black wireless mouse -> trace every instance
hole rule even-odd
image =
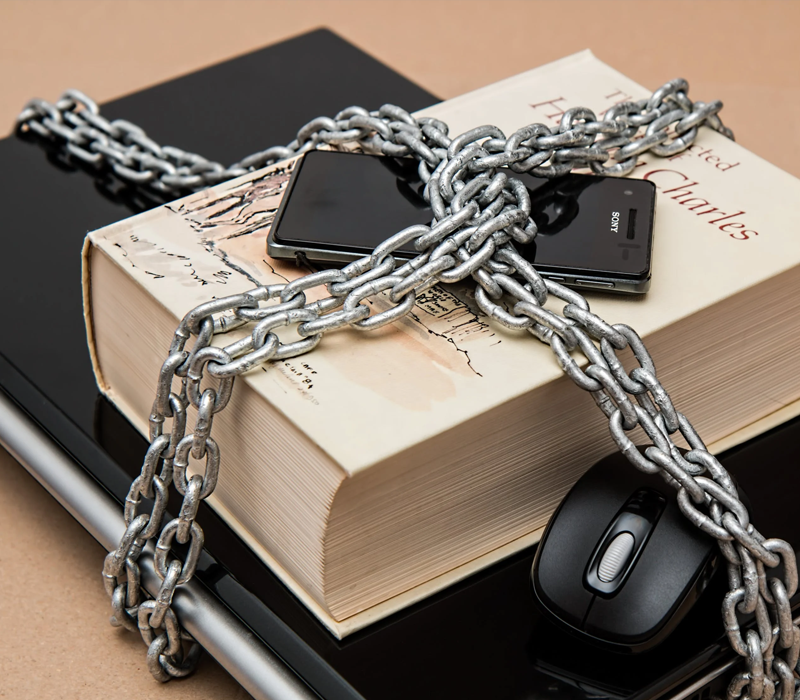
[[[716,540],[692,526],[679,509],[676,491],[657,474],[649,475],[636,470],[620,452],[596,463],[571,489],[553,516],[537,549],[531,575],[535,595],[546,614],[585,639],[622,652],[643,652],[664,640],[690,609],[709,582],[719,560]]]

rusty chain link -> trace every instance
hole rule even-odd
[[[509,329],[526,331],[550,347],[563,371],[596,401],[620,450],[638,470],[659,474],[677,490],[680,509],[693,524],[716,539],[727,566],[730,589],[723,603],[723,620],[731,646],[744,660],[744,668],[730,683],[728,699],[794,699],[800,649],[800,629],[793,623],[789,601],[799,586],[794,550],[783,540],[764,538],[754,527],[729,474],[707,448],[687,418],[677,410],[657,378],[655,365],[639,335],[626,324],[611,324],[594,314],[582,294],[542,277],[514,248],[536,237],[528,192],[513,173],[555,177],[582,167],[602,175],[625,176],[633,170],[641,153],[669,156],[691,146],[701,125],[733,137],[717,116],[722,102],[691,102],[684,79],[666,83],[648,99],[617,104],[600,120],[587,108],[568,109],[557,128],[533,123],[507,137],[496,127],[482,126],[450,139],[447,124],[430,117],[415,118],[397,106],[385,105],[375,112],[351,106],[332,118],[320,117],[303,126],[289,145],[269,148],[227,168],[195,154],[155,143],[143,130],[123,120],[107,121],[92,100],[76,90],[66,91],[56,104],[32,99],[18,117],[18,128],[61,143],[75,158],[100,168],[111,168],[122,180],[172,196],[210,186],[321,146],[357,145],[366,152],[416,159],[434,217],[430,226],[416,224],[394,235],[368,255],[342,269],[318,271],[289,283],[262,287],[197,306],[180,322],[160,374],[150,422],[150,447],[125,502],[126,533],[104,562],[103,579],[112,604],[112,624],[139,631],[148,648],[147,665],[158,681],[188,674],[201,649],[182,631],[170,604],[177,587],[192,578],[203,544],[203,531],[196,521],[199,503],[213,492],[219,474],[220,451],[211,434],[214,416],[228,404],[235,377],[267,362],[304,354],[320,344],[324,332],[346,327],[371,331],[403,317],[413,308],[417,296],[433,286],[471,278],[477,283],[475,297],[481,311]],[[154,599],[145,601],[137,559],[149,541],[155,541],[155,568],[163,584]],[[171,482],[183,497],[178,517],[161,527]],[[210,345],[213,337],[244,326],[250,334],[221,348]],[[652,442],[642,453],[627,434],[640,426]],[[412,241],[419,255],[404,263],[392,253]],[[273,331],[291,325],[302,339],[284,344]],[[364,301],[380,294],[391,305],[375,315]],[[630,349],[639,365],[629,373],[616,353]],[[324,286],[328,297],[308,303],[305,292]],[[198,409],[194,428],[187,433],[188,405]],[[137,513],[143,497],[154,501],[150,515]],[[202,472],[188,476],[189,459],[204,463]],[[754,614],[756,626],[742,634],[741,622]],[[680,434],[691,448],[684,454],[672,439]],[[187,549],[182,560],[171,551],[175,540]]]

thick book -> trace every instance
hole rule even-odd
[[[214,421],[224,460],[212,505],[337,637],[348,634],[536,541],[553,508],[584,468],[615,448],[592,399],[565,380],[550,351],[528,336],[497,327],[480,314],[466,287],[439,287],[422,296],[408,319],[370,335],[344,331],[329,335],[313,353],[252,371],[239,382],[230,406]],[[592,309],[610,321],[632,324],[647,341],[665,386],[715,450],[729,446],[796,413],[800,380],[771,370],[800,341],[800,315],[794,313],[800,279],[800,249],[790,235],[791,204],[800,193],[800,182],[716,133],[704,128],[691,150],[667,160],[643,157],[633,175],[652,180],[659,190],[652,287],[643,300],[591,294]],[[303,271],[265,256],[264,241],[294,164],[291,160],[91,233],[85,249],[85,306],[96,374],[101,391],[145,434],[157,374],[179,317],[203,300],[298,277]],[[617,102],[645,96],[650,93],[585,52],[422,111],[450,123],[453,134],[483,123],[495,123],[508,133],[530,122],[555,123],[567,107],[586,104],[601,113]]]

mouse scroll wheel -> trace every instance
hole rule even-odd
[[[608,546],[597,569],[597,576],[603,583],[608,583],[614,580],[625,568],[635,545],[635,537],[629,532],[622,532],[616,536]]]

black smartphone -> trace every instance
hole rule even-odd
[[[424,187],[418,176],[415,160],[329,151],[310,151],[297,164],[268,237],[268,252],[273,258],[290,259],[301,253],[311,262],[328,265],[345,264],[370,253],[382,240],[411,225],[431,223],[432,213],[422,194]],[[644,294],[650,286],[656,187],[649,181],[571,174],[550,180],[509,171],[509,175],[521,179],[531,193],[532,216],[540,232],[533,243],[517,247],[543,276],[569,286],[614,292]],[[417,253],[411,244],[395,253],[399,257],[411,257]]]

